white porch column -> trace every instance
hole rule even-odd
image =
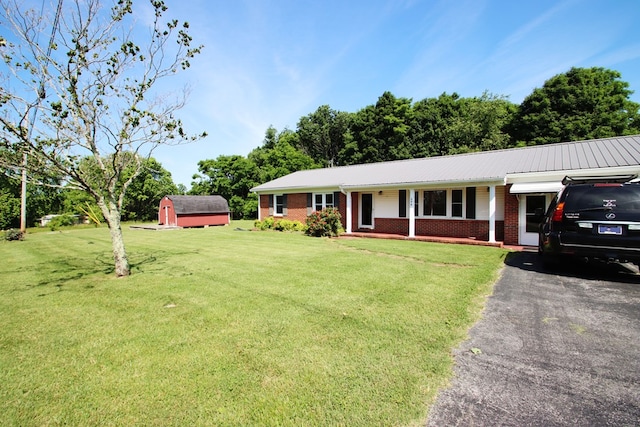
[[[489,187],[489,242],[494,243],[496,242],[495,236],[496,224],[496,188],[494,184]]]
[[[352,233],[352,193],[348,190],[346,193],[346,233],[348,234]]]
[[[415,238],[415,208],[414,210],[415,202],[415,193],[414,189],[409,189],[409,217],[409,238]]]
[[[262,220],[261,215],[260,195],[259,192],[258,194],[257,192],[258,202],[258,206],[257,210],[258,210],[257,214],[257,218],[260,222]]]

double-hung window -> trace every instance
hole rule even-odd
[[[314,196],[314,210],[319,211],[325,208],[334,207],[334,193],[328,193],[325,194],[321,193],[316,193]]]
[[[285,200],[285,196],[283,195],[276,195],[275,198],[275,215],[284,215]]]
[[[424,210],[423,212],[425,216],[446,216],[446,190],[431,190],[429,191],[424,191],[424,202],[423,204]]]
[[[454,189],[451,194],[452,198],[452,208],[451,217],[463,217],[463,193],[461,189]]]

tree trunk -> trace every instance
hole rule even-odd
[[[107,208],[103,205],[101,207],[110,231],[115,267],[115,272],[118,277],[124,277],[130,275],[130,267],[124,243],[120,219],[120,211],[114,206],[110,206]]]

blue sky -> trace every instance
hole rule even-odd
[[[261,144],[267,127],[295,129],[299,118],[326,104],[336,110],[354,112],[375,102],[384,91],[390,91],[396,96],[417,100],[454,92],[466,97],[480,96],[484,91],[509,97],[516,104],[551,77],[575,67],[599,66],[619,71],[635,92],[631,99],[640,103],[640,2],[636,0],[517,0],[459,0],[455,1],[417,0],[325,0],[321,1],[299,0],[166,0],[170,15],[189,22],[194,42],[205,46],[201,55],[194,59],[190,70],[172,79],[171,83],[189,82],[191,89],[188,105],[178,113],[191,133],[206,131],[210,136],[194,144],[159,149],[154,155],[173,176],[175,182],[189,186],[199,160],[234,154],[246,155]]]

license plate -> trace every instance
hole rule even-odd
[[[598,228],[598,233],[600,234],[615,235],[622,235],[622,226],[620,225],[614,225],[616,226],[608,225],[599,225]]]

